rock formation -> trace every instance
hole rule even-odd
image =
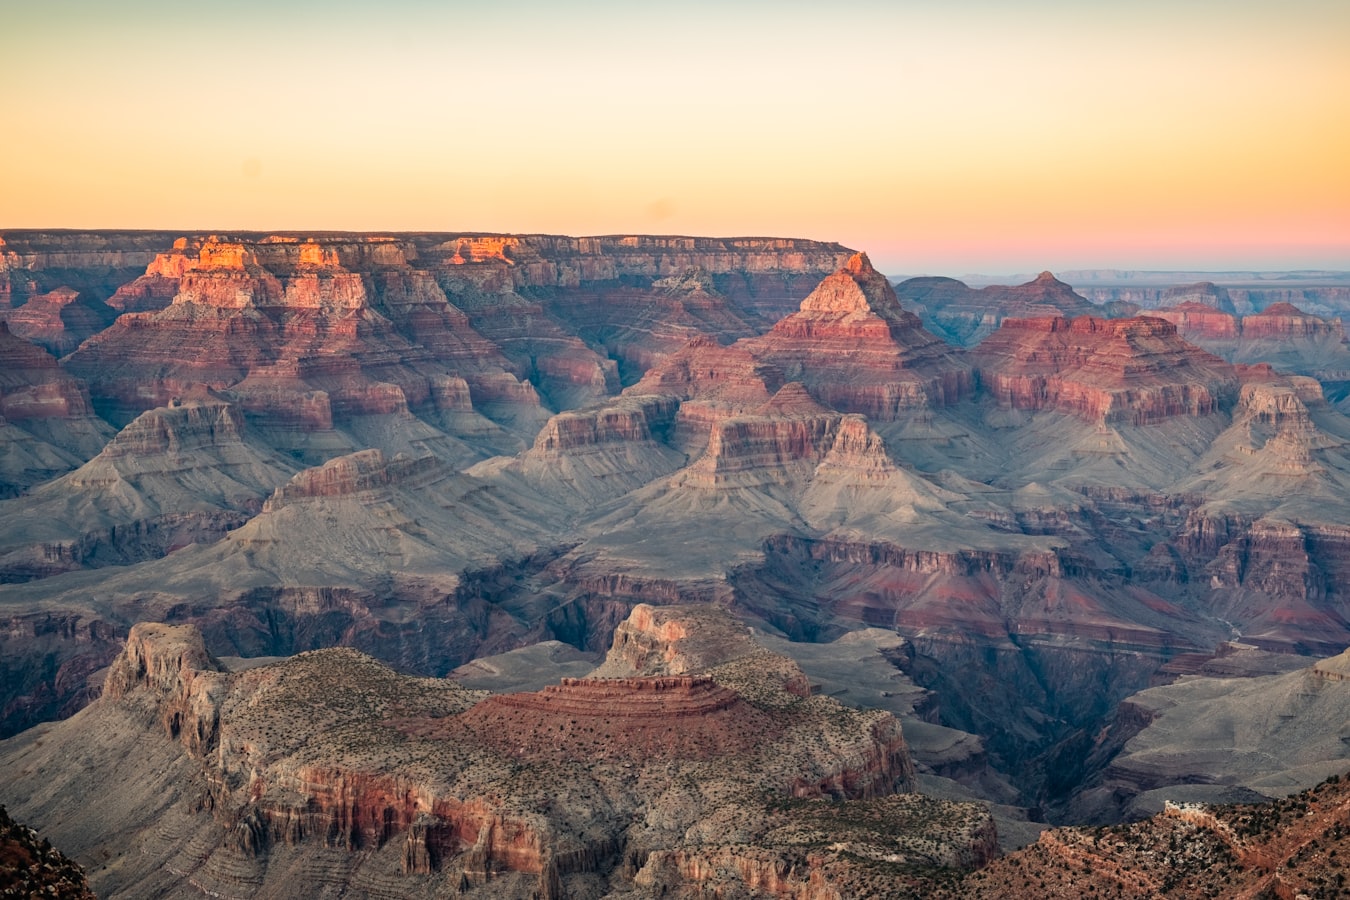
[[[0,497],[12,496],[33,485],[67,471],[97,453],[113,432],[107,424],[96,417],[85,384],[62,371],[55,359],[42,349],[10,333],[5,323],[0,322],[0,444],[5,450],[0,459]]]
[[[800,380],[818,401],[843,412],[861,413],[877,421],[893,420],[908,411],[954,404],[973,390],[969,366],[946,344],[925,330],[916,316],[902,309],[891,285],[872,266],[865,254],[857,254],[838,272],[826,278],[802,303],[799,311],[781,320],[762,338],[748,340],[745,345],[756,358],[778,366],[789,380]]]
[[[96,869],[92,885],[104,896],[229,890],[274,893],[303,865],[313,887],[358,889],[375,884],[409,897],[457,888],[486,896],[573,896],[636,888],[644,895],[687,896],[711,887],[752,891],[774,882],[784,891],[843,897],[863,883],[880,892],[923,888],[933,866],[961,868],[985,862],[996,854],[993,826],[978,807],[896,794],[910,789],[913,772],[898,725],[888,713],[852,711],[805,691],[801,672],[721,621],[718,645],[693,654],[716,664],[694,674],[572,679],[537,693],[483,697],[444,681],[403,677],[350,650],[321,651],[262,666],[216,660],[194,628],[138,624],[110,670],[102,699],[35,742],[28,735],[0,745],[0,796],[22,813],[46,821],[77,857],[116,861]],[[645,612],[633,632],[686,630],[692,644],[699,624],[718,620],[713,610]],[[155,787],[145,780],[146,766],[161,774]]]
[[[788,240],[456,234],[5,234],[3,288],[10,317],[104,302],[125,314],[58,363],[29,343],[1,334],[5,502],[0,505],[0,567],[13,582],[0,587],[0,729],[9,734],[86,704],[132,625],[149,620],[198,626],[211,653],[270,657],[346,645],[419,676],[441,676],[481,656],[536,660],[560,640],[581,658],[604,651],[634,607],[714,600],[769,636],[831,649],[855,630],[884,629],[895,641],[863,667],[905,683],[867,692],[872,702],[915,723],[920,778],[936,791],[996,801],[1020,842],[1035,835],[1023,806],[1060,820],[1112,757],[1095,739],[1112,727],[1121,700],[1176,673],[1211,671],[1225,642],[1247,642],[1266,654],[1331,654],[1349,643],[1350,420],[1341,413],[1337,326],[1278,306],[1257,317],[1250,301],[1225,288],[1278,367],[1209,357],[1163,319],[1088,317],[1081,297],[1052,276],[987,293],[937,278],[911,282],[900,299],[864,258],[831,244]],[[726,893],[734,882],[790,886],[771,859],[707,848],[662,856],[659,869]],[[920,325],[946,304],[986,340],[971,352],[948,346]],[[437,853],[434,827],[411,822],[408,865],[421,868]],[[708,685],[678,682],[657,692],[680,707],[701,708]],[[1184,307],[1189,322],[1248,327],[1212,307]],[[1280,348],[1325,348],[1300,377]],[[801,858],[798,872],[824,873],[835,863]],[[550,690],[566,706],[591,687]],[[836,670],[830,690],[862,691]],[[496,701],[514,718],[534,701]],[[93,410],[125,428],[115,441]]]
[[[206,396],[144,413],[119,433],[96,457],[72,472],[36,488],[22,499],[0,503],[0,581],[23,581],[86,566],[126,565],[164,555],[186,544],[215,542],[259,512],[266,497],[291,476],[295,465],[249,437],[238,408]]]
[[[1211,804],[1168,802],[1161,814],[1134,824],[1107,828],[1057,829],[1045,832],[1036,845],[1001,859],[936,896],[974,900],[1019,896],[1074,898],[1097,895],[1177,898],[1210,896],[1335,898],[1345,896],[1349,875],[1345,859],[1350,841],[1344,819],[1350,803],[1346,780],[1339,772],[1315,787],[1266,804],[1238,803]]]
[[[50,292],[30,298],[22,307],[8,312],[3,319],[13,334],[37,344],[58,357],[73,351],[85,340],[107,327],[116,315],[111,308],[71,288],[63,286]]]
[[[1145,317],[1109,321],[1086,316],[1076,318],[1006,319],[997,333],[982,343],[976,352],[982,384],[1000,404],[1026,410],[1054,409],[1103,424],[1125,421],[1139,426],[1178,416],[1199,417],[1214,414],[1230,403],[1237,387],[1237,374],[1220,360],[1184,343],[1172,324]]]
[[[1154,310],[1148,314],[1172,321],[1185,339],[1234,363],[1251,364],[1267,363],[1283,372],[1316,377],[1337,400],[1343,398],[1350,384],[1350,351],[1340,319],[1325,319],[1308,314],[1292,304],[1281,302],[1270,305],[1258,313],[1239,316],[1190,303]]]
[[[1072,318],[1085,315],[1105,315],[1104,309],[1094,305],[1048,271],[1043,272],[1030,282],[1015,286],[993,285],[976,290],[953,278],[925,277],[909,279],[896,285],[896,292],[902,301],[913,306],[928,329],[945,339],[964,347],[972,347],[997,330],[1003,320],[1010,318],[1039,318],[1049,316]]]

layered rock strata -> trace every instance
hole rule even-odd
[[[1145,317],[1110,321],[1086,316],[1077,318],[1009,319],[975,351],[982,385],[1000,405],[1029,410],[1054,409],[1102,423],[1125,422],[1141,426],[1177,416],[1200,417],[1213,414],[1231,404],[1238,386],[1238,374],[1221,360],[1184,343],[1171,323]]]
[[[892,286],[872,266],[865,254],[857,254],[839,271],[823,280],[796,312],[779,321],[764,337],[746,340],[745,346],[756,358],[779,367],[788,379],[801,381],[818,401],[843,412],[861,413],[876,421],[892,420],[909,411],[953,404],[971,393],[973,386],[970,368],[951,347],[925,330],[917,317],[902,309]]]
[[[905,280],[896,285],[896,291],[902,302],[912,305],[926,326],[934,333],[961,346],[972,347],[993,333],[1005,319],[1056,316],[1071,318],[1086,315],[1105,315],[1104,311],[1080,295],[1070,286],[1047,271],[1041,273],[1031,282],[1014,286],[995,285],[974,289],[955,279],[939,277],[922,277]]]
[[[718,859],[718,881],[754,890],[768,873],[787,889],[845,896],[850,884],[872,884],[885,891],[922,886],[932,865],[964,867],[991,857],[996,839],[988,819],[974,807],[919,798],[899,803],[891,795],[908,787],[913,774],[896,722],[887,714],[848,711],[829,700],[785,692],[779,679],[796,667],[755,647],[699,675],[572,680],[540,693],[483,699],[450,683],[396,675],[352,650],[321,651],[276,664],[228,670],[208,653],[196,629],[141,624],[111,669],[102,699],[40,740],[19,739],[0,746],[6,764],[0,794],[16,808],[49,821],[77,856],[118,861],[98,869],[92,886],[106,897],[151,890],[167,896],[226,890],[276,891],[304,864],[327,890],[382,883],[408,897],[455,889],[491,896],[557,897],[621,889],[681,897],[706,888],[710,870],[693,860]],[[791,861],[829,829],[834,843],[806,870]],[[624,734],[632,728],[662,728],[672,739],[626,744]],[[62,828],[71,797],[86,796],[80,827]],[[154,765],[163,780],[148,792],[134,770]],[[759,733],[738,720],[743,714],[764,718],[775,727]],[[742,735],[728,744],[717,740],[727,725]],[[678,734],[691,730],[709,737],[701,746]],[[548,739],[522,741],[530,728],[549,732]],[[710,612],[694,612],[689,639]],[[596,737],[592,727],[607,722],[614,733]],[[830,823],[861,822],[844,832]]]

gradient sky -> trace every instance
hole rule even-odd
[[[866,249],[888,273],[1028,272],[1048,268],[1350,268],[1350,3],[1345,0],[1061,2],[707,2],[469,3],[392,0],[382,2],[3,0],[0,4],[0,227],[227,229],[467,230],[580,234],[657,233],[806,236]]]

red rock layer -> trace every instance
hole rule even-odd
[[[897,285],[896,290],[901,300],[914,306],[925,323],[937,333],[963,346],[972,346],[992,333],[1003,320],[1011,317],[1028,318],[1060,315],[1068,317],[1101,314],[1101,310],[1047,271],[1028,283],[1015,286],[993,285],[976,290],[952,278],[923,277],[906,280]]]
[[[42,346],[56,356],[62,356],[74,350],[84,340],[105,328],[113,319],[113,310],[69,287],[62,287],[48,293],[33,297],[20,308],[11,311],[4,317],[12,333]]]
[[[659,758],[706,759],[749,752],[782,730],[770,715],[746,703],[740,696],[705,677],[671,676],[656,678],[612,679],[570,679],[534,694],[498,695],[487,699],[445,726],[447,735],[462,727],[505,754],[543,760],[555,757],[582,760],[598,756],[626,758],[639,762]],[[416,731],[416,725],[403,725],[405,730]]]
[[[865,254],[855,254],[843,269],[825,279],[802,303],[799,311],[780,321],[766,336],[738,342],[757,359],[780,368],[788,380],[800,380],[815,399],[839,411],[861,413],[877,421],[892,421],[907,411],[955,403],[974,389],[970,368],[951,347],[925,330],[916,316],[902,309],[890,284],[871,265]]]
[[[1235,398],[1238,382],[1237,372],[1222,360],[1183,342],[1171,322],[1145,317],[1109,321],[1086,316],[1071,320],[1057,318],[1008,320],[976,350],[982,386],[1002,405],[1031,410],[1053,409],[1093,421],[1145,425],[1176,416],[1201,416],[1215,413]]]
[[[1147,314],[1172,322],[1186,340],[1221,341],[1238,339],[1290,341],[1323,340],[1342,341],[1346,338],[1340,319],[1328,320],[1306,313],[1289,303],[1275,303],[1258,313],[1240,317],[1193,302],[1188,302],[1176,306],[1152,310]]]
[[[1188,340],[1229,340],[1238,338],[1241,330],[1240,320],[1234,315],[1197,302],[1187,302],[1173,307],[1150,310],[1147,314],[1171,322],[1182,336]]]
[[[92,417],[93,411],[88,393],[83,384],[63,371],[55,358],[39,347],[10,333],[6,324],[0,321],[0,416],[13,422],[37,419],[71,419]]]
[[[565,412],[552,417],[536,437],[532,450],[533,456],[546,456],[578,451],[607,444],[649,442],[670,427],[679,403],[671,397],[633,395],[597,409]]]
[[[1345,339],[1345,334],[1339,319],[1330,321],[1308,314],[1291,304],[1280,302],[1267,307],[1259,313],[1242,317],[1242,335],[1250,339],[1287,339],[1326,338]]]

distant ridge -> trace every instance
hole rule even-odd
[[[1319,285],[1328,284],[1350,284],[1350,270],[1317,269],[1274,271],[1228,270],[1152,270],[1084,269],[1055,272],[1060,280],[1076,287],[1085,285],[1116,286],[1159,286],[1194,283],[1204,281],[1219,284],[1245,285],[1274,283]],[[1001,274],[974,274],[959,275],[960,280],[971,286],[982,286],[998,284],[1020,284],[1033,280],[1037,273]],[[889,275],[890,280],[897,283],[913,276],[909,275]]]

